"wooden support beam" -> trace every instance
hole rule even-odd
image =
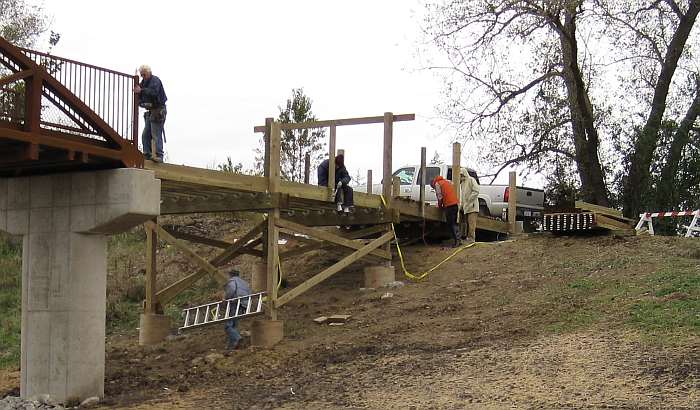
[[[334,125],[330,127],[329,148],[329,157],[328,180],[328,196],[327,200],[332,202],[334,201],[335,181],[335,169],[336,165],[335,162],[336,140],[336,128]]]
[[[150,226],[144,226],[146,234],[146,245],[145,249],[146,253],[145,293],[145,298],[144,313],[149,314],[155,314],[158,303],[156,282],[157,268],[157,263],[156,252],[158,244],[158,233]]]
[[[179,231],[170,227],[162,227],[175,238],[192,242],[206,245],[222,249],[226,249],[234,245],[234,243],[208,238]],[[261,243],[261,239],[258,238],[249,243],[242,248],[240,253],[261,257],[263,252],[254,248]]]
[[[326,249],[336,246],[333,244],[321,241],[309,241],[306,245],[300,246],[280,253],[280,259],[282,260],[317,250]],[[342,235],[347,239],[360,239],[374,234],[386,232],[388,227],[385,225],[378,225],[349,232]]]
[[[346,214],[330,210],[319,213],[315,211],[308,213],[303,213],[291,211],[281,211],[281,214],[284,219],[306,226],[335,226],[370,225],[388,223],[395,221],[395,216],[392,210],[380,209],[382,210],[374,210],[370,213],[364,213],[363,210],[356,209],[354,213]]]
[[[280,297],[275,304],[277,308],[280,307],[294,299],[341,270],[347,267],[393,239],[393,232],[388,232],[366,245],[365,245],[345,258],[306,281]]]
[[[453,145],[452,171],[452,177],[453,189],[457,198],[461,199],[460,192],[461,184],[460,186],[461,164],[461,147],[460,143],[456,142]]]
[[[391,206],[392,174],[392,154],[393,132],[393,121],[394,115],[390,112],[386,112],[384,116],[383,153],[383,184],[382,193],[390,208]]]
[[[392,198],[399,198],[401,193],[400,190],[400,179],[397,175],[392,178]]]
[[[515,233],[516,231],[517,202],[516,174],[514,170],[509,173],[509,188],[508,211],[508,220],[510,233]]]
[[[228,281],[229,276],[215,267],[208,261],[204,259],[189,248],[180,241],[171,235],[161,227],[150,221],[145,224],[151,229],[156,230],[163,239],[177,248],[192,262],[215,277],[220,284],[224,284]]]
[[[363,244],[359,243],[353,241],[323,230],[307,227],[284,219],[280,219],[277,225],[281,228],[284,228],[332,243],[338,245],[357,250],[362,248]],[[377,256],[386,259],[391,259],[391,253],[388,254],[384,251],[374,250],[369,253],[374,256]]]
[[[374,117],[365,117],[341,119],[316,121],[303,123],[283,124],[282,129],[286,130],[297,129],[303,129],[329,127],[333,125],[338,126],[358,125],[380,123],[384,122],[385,117],[379,116]],[[415,114],[399,114],[393,116],[392,122],[411,121],[415,120]],[[257,133],[264,132],[264,126],[255,126],[253,131]]]
[[[271,301],[270,316],[270,320],[277,320],[277,313],[276,309],[277,293],[278,288],[277,285],[279,280],[278,276],[279,250],[278,244],[279,234],[279,229],[277,225],[279,221],[279,209],[276,209],[268,214],[267,229],[267,253],[266,257],[267,277],[267,293]]]
[[[420,214],[421,218],[425,219],[425,198],[426,176],[426,158],[427,154],[426,147],[421,147],[420,172],[419,170],[420,179],[418,182],[420,185],[419,199],[420,207]]]
[[[32,70],[22,70],[7,76],[0,78],[0,86],[4,86],[11,83],[24,79],[32,75]]]
[[[367,172],[367,183],[366,181],[367,187],[367,191],[366,189],[367,194],[372,194],[373,192],[373,188],[372,171],[370,168]]]
[[[243,253],[242,249],[247,246],[249,242],[262,232],[262,228],[266,224],[265,220],[252,229],[232,245],[221,253],[208,262],[214,266],[221,266]],[[181,279],[165,288],[157,293],[157,299],[162,306],[167,303],[179,294],[192,286],[203,277],[210,272],[204,269],[200,270]]]
[[[246,193],[235,196],[227,195],[204,195],[200,198],[186,197],[188,196],[174,194],[166,190],[162,197],[161,206],[161,215],[201,213],[226,212],[233,212],[263,210],[273,208],[274,196],[266,193]]]

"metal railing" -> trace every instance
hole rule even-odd
[[[23,53],[37,64],[45,68],[47,72],[82,101],[124,139],[138,145],[138,100],[133,92],[134,86],[138,84],[138,76],[124,73],[24,48],[19,48]],[[78,123],[68,107],[60,107],[50,118],[42,119],[42,126],[69,132],[73,131],[78,134],[87,135],[93,134],[90,125]],[[70,119],[62,122],[58,117]],[[43,97],[51,100],[50,94]]]

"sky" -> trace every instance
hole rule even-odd
[[[253,132],[254,125],[263,125],[265,117],[276,117],[293,88],[302,88],[313,101],[312,109],[318,119],[382,116],[384,112],[416,114],[416,121],[395,123],[392,162],[395,169],[404,164],[419,164],[421,146],[427,147],[428,161],[436,150],[444,161],[451,161],[451,144],[455,136],[446,131],[435,110],[441,99],[442,82],[434,73],[421,68],[416,56],[422,37],[419,29],[425,6],[418,0],[369,0],[341,1],[332,0],[178,1],[140,1],[50,0],[42,4],[52,19],[51,29],[62,34],[53,54],[132,74],[140,64],[148,64],[163,83],[168,97],[168,118],[166,124],[166,153],[168,163],[213,168],[230,156],[234,163],[242,162],[247,169],[252,167],[261,135]],[[351,174],[366,175],[368,169],[381,176],[382,124],[337,128],[337,148],[345,150],[346,164]],[[485,173],[489,168],[476,163],[468,146],[462,146],[463,163]],[[507,183],[507,172],[496,181]]]

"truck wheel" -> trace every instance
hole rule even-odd
[[[483,204],[480,204],[479,207],[479,215],[482,216],[490,217],[491,216],[488,208],[487,205]]]

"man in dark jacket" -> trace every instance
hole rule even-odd
[[[156,76],[152,75],[151,69],[148,65],[143,65],[139,68],[139,72],[142,79],[141,83],[135,87],[134,92],[140,96],[140,101],[139,105],[147,110],[144,115],[144,119],[145,123],[142,138],[143,152],[146,159],[152,159],[156,162],[161,162],[164,154],[163,149],[163,135],[164,123],[167,115],[166,104],[167,98],[161,80]],[[152,151],[152,141],[155,141],[155,146],[156,152],[154,157]]]
[[[353,198],[353,191],[349,184],[351,178],[344,164],[344,155],[340,154],[335,157],[335,185],[336,191],[335,202],[337,205],[338,212],[342,212],[349,213],[354,205]],[[325,159],[317,168],[318,186],[328,186],[329,159]]]

